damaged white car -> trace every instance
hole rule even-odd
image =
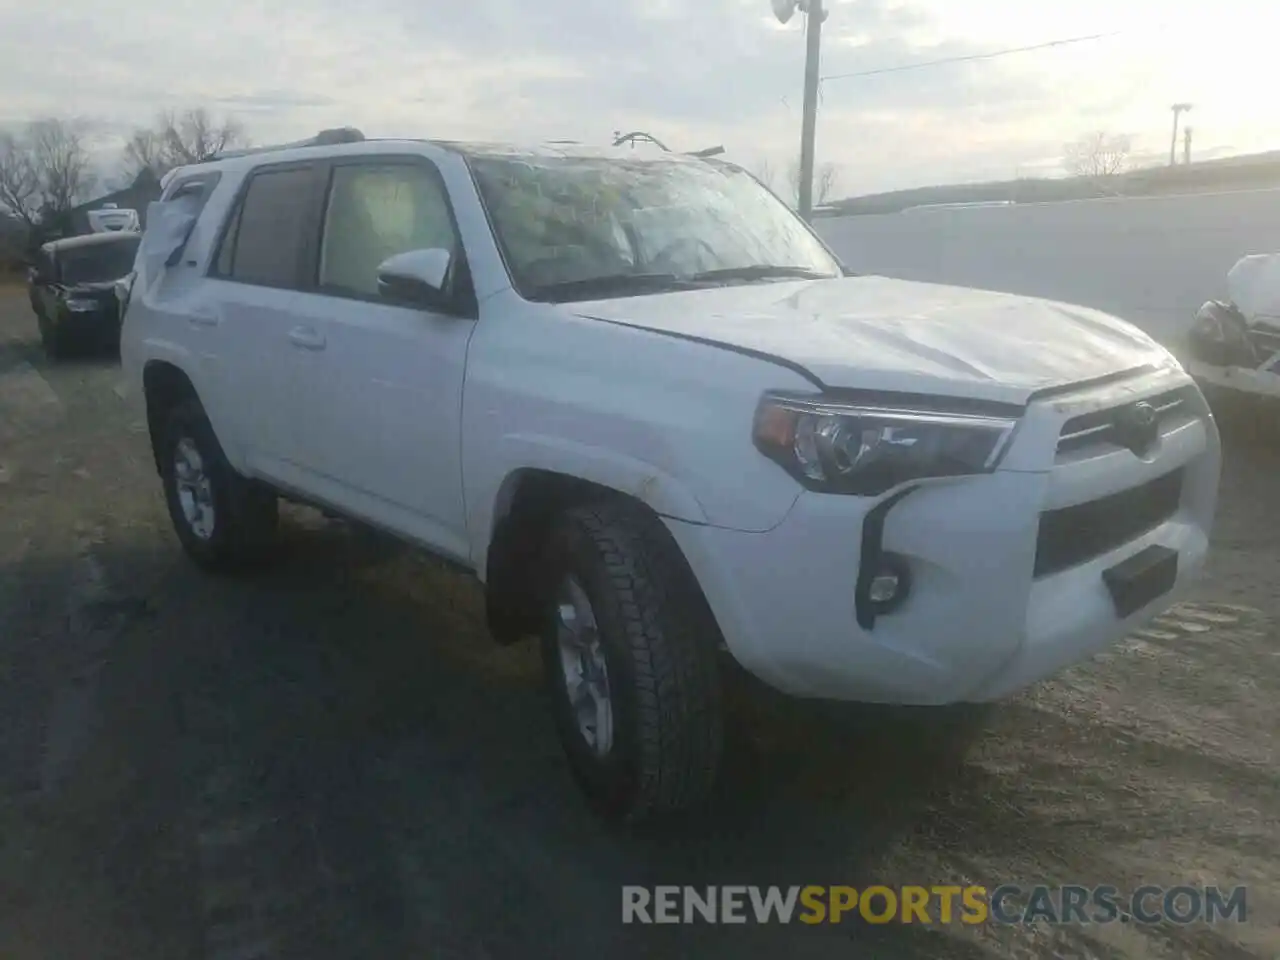
[[[1251,255],[1241,258],[1227,274],[1228,299],[1208,301],[1199,310],[1190,334],[1186,368],[1203,386],[1266,397],[1280,398],[1280,253]]]
[[[576,779],[604,811],[629,820],[702,801],[716,777],[723,729],[717,650],[794,696],[926,705],[1001,699],[1106,647],[1168,608],[1203,566],[1218,491],[1219,434],[1199,390],[1170,353],[1129,324],[1087,308],[991,292],[852,275],[807,224],[741,168],[715,160],[634,151],[364,139],[356,132],[338,139],[222,157],[174,171],[149,215],[124,323],[122,365],[149,424],[156,467],[178,537],[194,561],[208,569],[249,568],[269,550],[282,498],[370,523],[460,565],[485,584],[491,633],[501,643],[533,637],[542,647],[556,723]]]

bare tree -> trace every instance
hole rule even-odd
[[[159,177],[173,167],[207,160],[221,151],[241,146],[247,143],[243,128],[235,119],[229,117],[219,120],[205,107],[197,107],[178,112],[169,111],[160,115],[152,127],[137,129],[124,147],[124,162],[128,175],[136,177],[145,167]]]
[[[82,125],[78,121],[44,118],[32,122],[19,132],[0,135],[0,204],[30,230],[63,215],[85,197],[95,183],[89,152],[85,145]]]
[[[244,139],[244,133],[240,124],[232,118],[226,118],[220,122],[216,121],[207,109],[201,107],[187,110],[180,114],[169,113],[161,117],[161,132],[168,159],[174,165],[203,161],[223,150],[238,146]]]
[[[0,206],[13,216],[21,220],[27,229],[34,227],[38,221],[42,201],[39,178],[28,139],[24,136],[11,133],[0,133]]]
[[[801,172],[799,160],[794,160],[787,166],[786,177],[786,182],[788,190],[788,194],[786,198],[792,206],[798,206],[801,177]]]
[[[33,163],[38,177],[43,209],[49,213],[62,214],[69,210],[91,190],[95,182],[90,155],[85,145],[82,126],[79,122],[47,118],[32,122],[28,128],[27,135]]]
[[[1113,176],[1124,171],[1128,164],[1131,152],[1131,141],[1129,136],[1108,134],[1102,130],[1082,136],[1064,147],[1063,165],[1071,175],[1086,177],[1102,177]]]
[[[771,162],[768,158],[762,158],[755,165],[752,171],[756,178],[765,186],[772,190],[775,186],[776,174],[775,170]]]
[[[169,169],[164,157],[164,140],[157,131],[149,129],[138,129],[131,135],[124,148],[124,166],[126,175],[131,181],[146,168],[158,177]]]
[[[814,203],[820,205],[826,203],[836,186],[839,178],[839,170],[834,164],[829,163],[820,165],[815,176],[814,195]]]
[[[823,204],[829,199],[838,182],[839,176],[839,169],[835,164],[827,163],[816,166],[812,191],[812,201],[815,206]],[[789,191],[788,200],[794,205],[798,205],[801,176],[799,163],[797,159],[787,167],[787,184]]]

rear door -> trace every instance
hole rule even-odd
[[[207,320],[219,329],[228,384],[238,411],[236,433],[243,440],[245,460],[253,471],[306,492],[312,460],[299,427],[309,415],[298,385],[309,378],[323,345],[313,342],[300,347],[298,330],[307,327],[306,299],[300,292],[307,274],[313,270],[320,169],[314,161],[261,166],[246,179],[223,231],[209,274],[216,291],[217,312]]]

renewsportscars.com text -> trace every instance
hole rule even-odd
[[[873,924],[906,923],[1022,924],[1040,921],[1053,924],[1162,923],[1186,924],[1246,921],[1248,891],[1243,887],[1224,889],[1214,886],[1142,886],[1126,892],[1114,886],[1049,885],[1004,885],[990,889],[976,885],[889,886],[742,886],[706,887],[672,886],[623,886],[622,891],[622,920],[623,924],[759,923],[829,924],[857,920]]]

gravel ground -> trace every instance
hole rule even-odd
[[[1252,409],[1223,416],[1228,455],[1210,573],[1191,600],[1113,651],[1003,705],[962,714],[797,704],[734,680],[728,764],[716,818],[663,832],[609,830],[588,816],[571,782],[544,706],[534,650],[498,648],[485,637],[478,588],[427,559],[310,511],[288,510],[285,560],[251,582],[202,577],[182,558],[165,516],[143,429],[117,394],[118,368],[109,360],[46,364],[24,299],[0,291],[0,957],[245,960],[285,958],[737,957],[1031,958],[1280,957],[1280,778],[1277,774],[1280,545],[1272,510],[1280,444]],[[1177,927],[622,927],[619,886],[626,883],[876,883],[1248,884],[1247,924]]]

